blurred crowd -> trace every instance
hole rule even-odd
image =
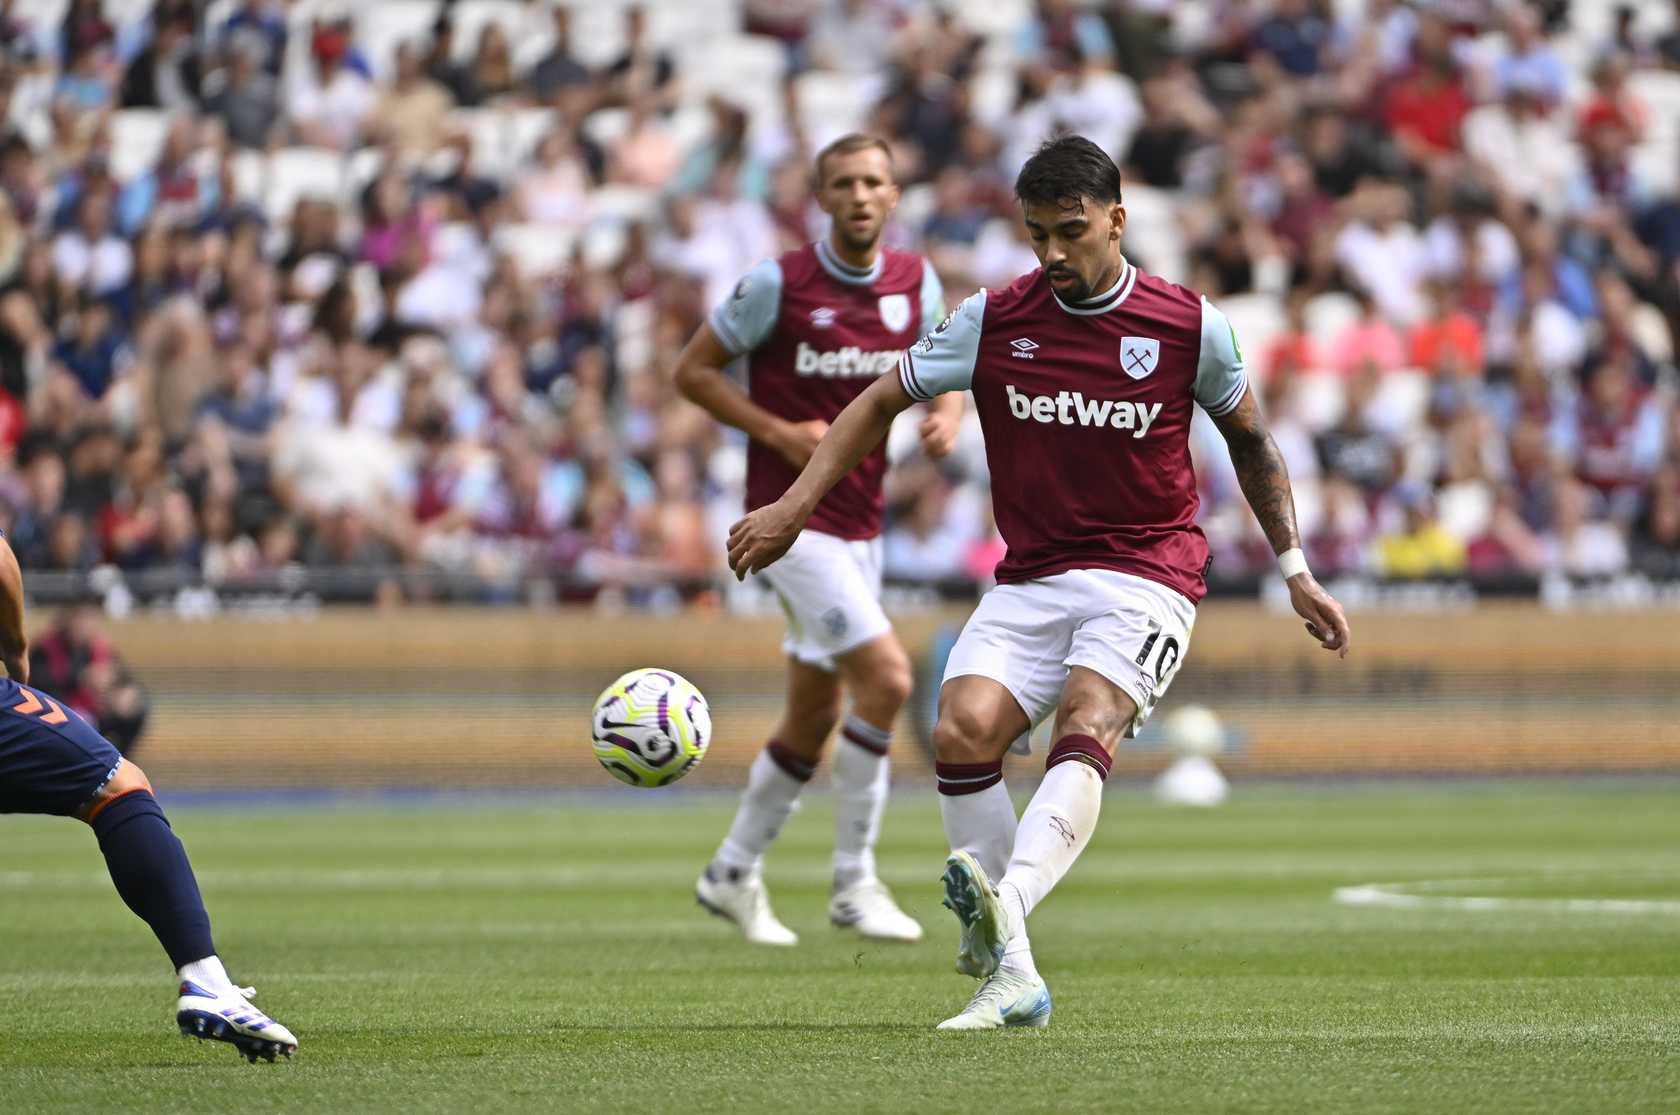
[[[754,262],[825,233],[809,197],[811,152],[858,127],[890,137],[905,195],[889,237],[931,256],[955,300],[1036,266],[1009,192],[1016,168],[1038,142],[1059,129],[1091,136],[1122,164],[1133,262],[1202,290],[1228,312],[1291,470],[1309,556],[1321,574],[1529,576],[1551,572],[1680,576],[1680,426],[1673,361],[1680,314],[1680,24],[1663,4],[1401,0],[999,0],[985,5],[884,0],[649,0],[648,4],[309,0],[0,0],[0,522],[27,569],[84,572],[107,566],[234,587],[298,574],[380,571],[372,592],[397,601],[467,582],[476,596],[517,596],[534,583],[635,602],[674,601],[718,580],[722,534],[740,509],[744,447],[674,393],[672,359],[707,311]],[[958,453],[936,464],[918,458],[910,422],[894,435],[886,564],[889,577],[912,582],[984,582],[1001,549],[990,521],[983,453],[972,420]],[[1209,423],[1194,440],[1216,578],[1266,570],[1271,562]]]

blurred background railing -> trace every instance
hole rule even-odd
[[[624,669],[653,662],[679,670],[699,684],[713,703],[717,736],[706,761],[685,785],[735,785],[771,730],[783,698],[778,619],[707,613],[606,615],[569,608],[326,610],[185,621],[142,614],[116,627],[125,656],[143,664],[155,711],[140,758],[159,783],[185,789],[567,787],[608,785],[587,748],[588,708],[596,693]],[[1680,770],[1680,640],[1674,637],[1676,613],[1642,609],[1616,612],[1550,611],[1522,602],[1491,602],[1451,611],[1366,611],[1355,617],[1358,653],[1340,663],[1301,637],[1294,617],[1254,602],[1217,601],[1204,605],[1172,703],[1214,707],[1231,732],[1221,765],[1234,774],[1462,773]],[[897,730],[898,776],[913,781],[932,776],[924,748],[940,659],[967,609],[943,607],[898,614],[917,665],[918,693]],[[1151,733],[1124,747],[1118,770],[1129,776],[1152,773],[1169,760]]]

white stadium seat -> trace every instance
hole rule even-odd
[[[369,58],[377,73],[382,79],[393,73],[396,48],[404,42],[424,43],[430,39],[432,28],[443,7],[441,0],[380,0],[358,6],[355,13],[355,36],[357,44]]]
[[[659,207],[659,196],[655,190],[623,185],[605,185],[592,192],[588,201],[591,220],[619,222],[645,220],[656,217]]]
[[[563,274],[568,268],[576,243],[576,233],[566,228],[537,224],[508,224],[497,228],[495,235],[496,248],[513,259],[522,276],[529,278],[543,278]]]
[[[1384,373],[1372,398],[1374,413],[1381,416],[1379,424],[1383,429],[1401,435],[1409,435],[1422,427],[1428,407],[1432,388],[1432,379],[1428,373],[1414,369],[1401,369]]]
[[[111,172],[118,181],[125,182],[150,169],[156,162],[162,148],[169,124],[168,115],[161,110],[149,109],[124,109],[113,113],[110,120],[111,148]]]
[[[1171,281],[1182,282],[1188,277],[1188,264],[1178,216],[1178,203],[1171,193],[1151,186],[1123,183],[1122,196],[1128,217],[1125,239],[1141,257],[1141,261],[1151,272]],[[1250,343],[1244,336],[1242,342],[1246,346]]]
[[[1358,301],[1344,292],[1331,291],[1319,294],[1308,301],[1304,311],[1305,325],[1308,333],[1321,344],[1328,344],[1347,326],[1358,320],[1360,313]]]
[[[232,175],[236,197],[242,203],[262,205],[267,181],[267,156],[261,152],[248,149],[237,149],[231,155]]]
[[[454,22],[454,38],[452,56],[458,61],[467,61],[474,56],[483,27],[491,23],[498,24],[506,35],[513,53],[517,55],[520,43],[531,34],[546,33],[551,21],[547,6],[526,5],[514,0],[463,0],[451,7],[450,12]]]
[[[342,198],[345,179],[345,159],[340,153],[328,149],[304,147],[282,148],[270,154],[267,167],[268,182],[263,207],[272,220],[288,219],[297,200],[306,197],[321,197],[337,202]]]
[[[1333,373],[1307,373],[1296,379],[1294,401],[1302,423],[1308,430],[1316,433],[1330,428],[1340,421],[1346,408],[1345,388],[1341,379]]]
[[[1273,339],[1285,330],[1287,322],[1280,301],[1270,294],[1248,293],[1218,299],[1217,306],[1226,314],[1244,352],[1255,356],[1266,351]]]
[[[510,167],[516,169],[528,163],[542,139],[563,123],[561,114],[555,110],[539,108],[520,108],[505,110],[504,135],[505,150]]]
[[[881,81],[877,76],[810,70],[795,79],[795,101],[810,147],[819,149],[841,135],[863,129],[870,111],[880,94]]]

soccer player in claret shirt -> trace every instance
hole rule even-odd
[[[184,848],[171,829],[144,773],[72,710],[30,686],[21,571],[9,543],[0,536],[0,660],[9,675],[0,681],[0,812],[73,816],[92,827],[119,895],[151,927],[180,977],[175,1021],[184,1035],[231,1043],[251,1061],[293,1055],[298,1047],[293,1034],[248,1002],[255,990],[234,986],[214,949],[209,919]]]
[[[837,802],[831,922],[874,938],[918,941],[922,927],[900,909],[875,872],[874,847],[888,790],[889,729],[912,688],[912,667],[880,604],[884,447],[873,444],[812,503],[782,562],[763,575],[787,617],[788,694],[777,733],[753,763],[735,821],[696,886],[702,906],[735,922],[750,942],[792,946],[798,939],[771,911],[762,877],[763,856],[782,828],[837,722],[842,730],[832,766]],[[944,315],[940,279],[923,257],[883,247],[881,233],[899,198],[889,148],[877,138],[854,134],[837,139],[815,161],[816,200],[833,221],[827,238],[754,266],[695,334],[679,358],[675,379],[680,391],[719,420],[748,434],[747,509],[775,502],[804,466],[829,423],[871,384],[896,367],[906,348]],[[919,430],[926,453],[940,458],[953,446],[962,410],[960,395],[932,402]],[[746,392],[729,383],[721,369],[742,357],[748,370]],[[850,695],[851,707],[841,723],[843,687]]]
[[[1193,406],[1202,406],[1223,434],[1245,495],[1278,557],[1294,607],[1323,648],[1346,655],[1350,632],[1340,606],[1315,582],[1302,557],[1285,463],[1263,422],[1227,318],[1195,292],[1138,271],[1120,251],[1125,222],[1118,169],[1100,147],[1069,135],[1046,143],[1021,169],[1015,189],[1040,267],[1000,291],[978,291],[836,419],[799,478],[779,500],[748,515],[730,532],[730,564],[739,576],[774,565],[822,495],[878,443],[895,414],[917,401],[964,389],[972,393],[987,447],[996,522],[1008,549],[995,578],[948,658],[935,735],[941,810],[951,850],[944,877],[945,902],[960,919],[959,971],[984,981],[967,1006],[941,1029],[1047,1025],[1052,1003],[1031,954],[1025,920],[1070,867],[1092,836],[1114,750],[1149,714],[1184,662],[1209,560],[1207,543],[1195,523],[1198,502],[1188,443]],[[1045,777],[1018,823],[1002,781],[1003,754],[1053,712],[1055,720]]]

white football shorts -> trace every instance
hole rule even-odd
[[[986,593],[964,627],[949,656],[943,680],[971,674],[991,678],[1009,690],[1035,727],[1051,716],[1056,709],[1070,668],[1077,665],[1094,671],[1126,692],[1139,709],[1127,735],[1136,735],[1174,678],[1187,652],[1196,612],[1188,598],[1154,581],[1115,571],[1083,568],[1030,581],[996,586]],[[1026,754],[1031,732],[1017,740],[1011,749]]]
[[[787,619],[787,633],[783,643],[784,654],[831,673],[836,669],[835,658],[890,631],[891,625],[880,603],[882,576],[882,539],[848,540],[814,530],[805,530],[782,558],[756,575],[766,581],[777,596]]]

